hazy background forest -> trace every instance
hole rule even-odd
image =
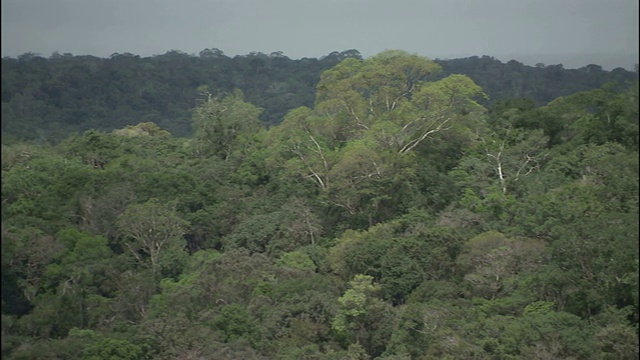
[[[141,57],[130,53],[114,54],[107,58],[55,53],[47,58],[29,52],[15,58],[8,57],[2,58],[2,128],[3,136],[57,143],[73,132],[81,132],[91,129],[109,131],[129,125],[150,121],[169,131],[175,136],[187,136],[191,134],[191,112],[204,89],[216,94],[241,89],[247,101],[264,109],[259,118],[267,127],[280,123],[287,111],[300,106],[313,106],[315,87],[322,73],[346,58],[363,59],[358,50],[335,51],[320,58],[291,59],[279,52],[267,54],[255,52],[241,56],[227,57],[220,49],[202,50],[197,56],[175,51],[152,57]],[[489,105],[503,99],[526,98],[533,100],[536,106],[544,105],[559,97],[597,88],[609,82],[623,85],[637,78],[637,73],[620,68],[605,72],[599,65],[591,64],[578,69],[564,69],[562,64],[527,66],[515,60],[505,63],[488,56],[436,61],[443,69],[428,80],[437,80],[452,74],[465,74],[483,89],[488,97],[477,100],[483,105]]]
[[[32,53],[2,58],[2,358],[12,359],[637,359],[639,311],[638,72],[618,68],[607,72],[595,63],[575,70],[548,64],[527,66],[515,60],[505,63],[488,56],[436,61],[400,50],[388,50],[366,58],[356,50],[337,51],[319,58],[290,59],[280,52],[229,57],[217,49],[205,49],[196,56],[176,51],[146,58],[125,52],[105,58],[55,53],[47,58]]]

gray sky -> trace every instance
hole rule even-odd
[[[321,57],[333,51],[359,50],[366,58],[386,49],[399,49],[431,58],[452,58],[487,55],[506,61],[513,59],[532,65],[538,62],[549,64],[561,63],[568,69],[595,63],[609,69],[620,67],[631,69],[638,61],[639,36],[638,19],[639,0],[207,0],[2,0],[2,56],[15,56],[31,51],[48,57],[53,52],[106,57],[114,53],[128,52],[143,56],[159,55],[173,49],[196,55],[205,48],[219,48],[228,56],[243,55],[255,51],[266,53],[281,51],[290,58]]]

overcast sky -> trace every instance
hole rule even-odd
[[[359,50],[366,58],[386,49],[399,49],[431,58],[452,58],[487,55],[506,61],[514,59],[530,65],[540,62],[574,68],[594,63],[609,69],[620,67],[631,69],[638,62],[639,34],[638,20],[639,0],[2,0],[2,56],[15,56],[28,52],[49,56],[54,52],[107,57],[112,54],[128,52],[143,56],[163,54],[173,49],[196,55],[205,48],[218,48],[229,56],[244,55],[254,51],[269,54],[279,50],[292,59],[307,57],[321,57],[333,51]]]

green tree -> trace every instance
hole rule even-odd
[[[332,329],[349,344],[357,344],[363,346],[370,356],[378,356],[383,350],[390,334],[389,323],[391,314],[388,305],[378,298],[380,287],[373,282],[373,277],[366,275],[356,275],[349,283],[349,288],[338,300],[340,306],[337,314],[332,323]]]
[[[432,135],[448,128],[457,113],[464,114],[483,109],[471,99],[484,95],[481,88],[476,85],[468,77],[461,75],[453,75],[437,81],[430,81],[430,76],[440,71],[440,66],[425,58],[395,50],[383,52],[364,61],[348,59],[324,73],[318,86],[316,97],[316,109],[322,113],[324,109],[333,109],[327,114],[345,123],[334,136],[338,139],[350,139],[362,137],[365,132],[371,132],[373,137],[386,146],[393,148],[400,153],[408,153]],[[382,125],[381,121],[389,122]]]
[[[150,349],[145,344],[137,344],[127,340],[111,338],[105,336],[92,330],[74,328],[70,331],[68,339],[81,341],[82,347],[81,353],[83,359],[100,360],[112,360],[151,359]]]
[[[244,338],[251,341],[257,341],[257,334],[253,319],[245,307],[239,304],[232,304],[222,307],[220,314],[214,319],[214,325],[221,334],[222,341],[228,342],[240,338]]]
[[[161,255],[166,251],[170,250],[180,252],[184,251],[185,245],[183,236],[187,231],[189,224],[178,215],[175,209],[176,203],[163,204],[154,198],[145,203],[131,205],[117,218],[117,225],[123,238],[123,244],[140,263],[145,263],[143,255],[149,256],[150,268],[158,275],[162,269]]]
[[[212,94],[206,93],[206,99],[193,111],[193,121],[195,148],[196,152],[205,156],[216,156],[226,160],[240,145],[244,137],[250,136],[262,129],[261,123],[258,117],[262,109],[244,101],[244,96],[240,90],[236,90],[233,94],[214,98]]]
[[[269,129],[269,141],[273,151],[273,156],[270,160],[274,166],[281,166],[284,162],[284,167],[295,175],[310,179],[317,185],[320,190],[327,190],[331,183],[329,170],[334,166],[336,154],[331,143],[323,133],[322,127],[325,122],[321,117],[313,116],[312,110],[306,107],[302,107],[290,111],[279,126]]]
[[[348,58],[324,73],[318,86],[315,108],[304,107],[290,111],[280,125],[269,130],[270,147],[275,155],[271,160],[272,166],[285,168],[287,172],[314,181],[328,206],[339,208],[357,221],[359,226],[370,226],[384,219],[411,196],[420,192],[414,186],[417,158],[411,156],[429,139],[452,128],[460,133],[485,110],[473,100],[484,95],[481,89],[466,76],[456,75],[432,82],[431,76],[439,70],[439,66],[425,58],[400,51],[387,51],[366,60]],[[392,199],[387,193],[408,192],[399,200]]]
[[[464,279],[472,285],[474,295],[493,299],[511,293],[518,286],[517,279],[524,278],[527,274],[537,271],[549,259],[545,252],[545,243],[531,239],[512,239],[494,230],[474,237],[466,243],[456,261],[459,267],[465,275]]]

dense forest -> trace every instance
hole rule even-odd
[[[608,72],[595,65],[573,71],[559,65],[528,67],[514,61],[504,64],[489,57],[436,61],[393,49],[365,59],[352,50],[317,59],[290,60],[280,54],[228,57],[214,49],[193,56],[175,52],[149,58],[117,54],[108,59],[57,54],[48,59],[31,55],[2,59],[2,359],[15,359],[525,359],[638,359],[639,175],[638,74],[620,69]]]
[[[183,137],[192,135],[191,112],[197,105],[196,100],[203,92],[220,93],[241,90],[249,102],[263,109],[259,117],[266,126],[278,125],[289,110],[302,106],[313,107],[316,86],[322,73],[346,58],[363,59],[357,50],[333,52],[319,59],[309,58],[293,60],[277,52],[268,55],[256,52],[241,56],[227,57],[220,49],[205,49],[197,56],[175,51],[156,56],[142,58],[129,53],[115,54],[108,58],[55,53],[48,58],[28,53],[15,58],[2,58],[2,131],[5,142],[10,137],[56,143],[67,137],[69,133],[93,130],[109,131],[143,122],[152,122],[176,136]],[[548,65],[526,66],[514,60],[503,63],[491,57],[485,56],[450,60],[435,60],[443,69],[427,80],[437,80],[453,74],[467,75],[484,90],[488,98],[478,99],[479,103],[486,106],[500,100],[514,98],[528,98],[534,100],[537,106],[542,106],[559,97],[598,88],[609,82],[621,84],[637,79],[639,74],[619,68],[609,72],[596,65],[588,65],[579,69],[563,69],[562,65]]]

